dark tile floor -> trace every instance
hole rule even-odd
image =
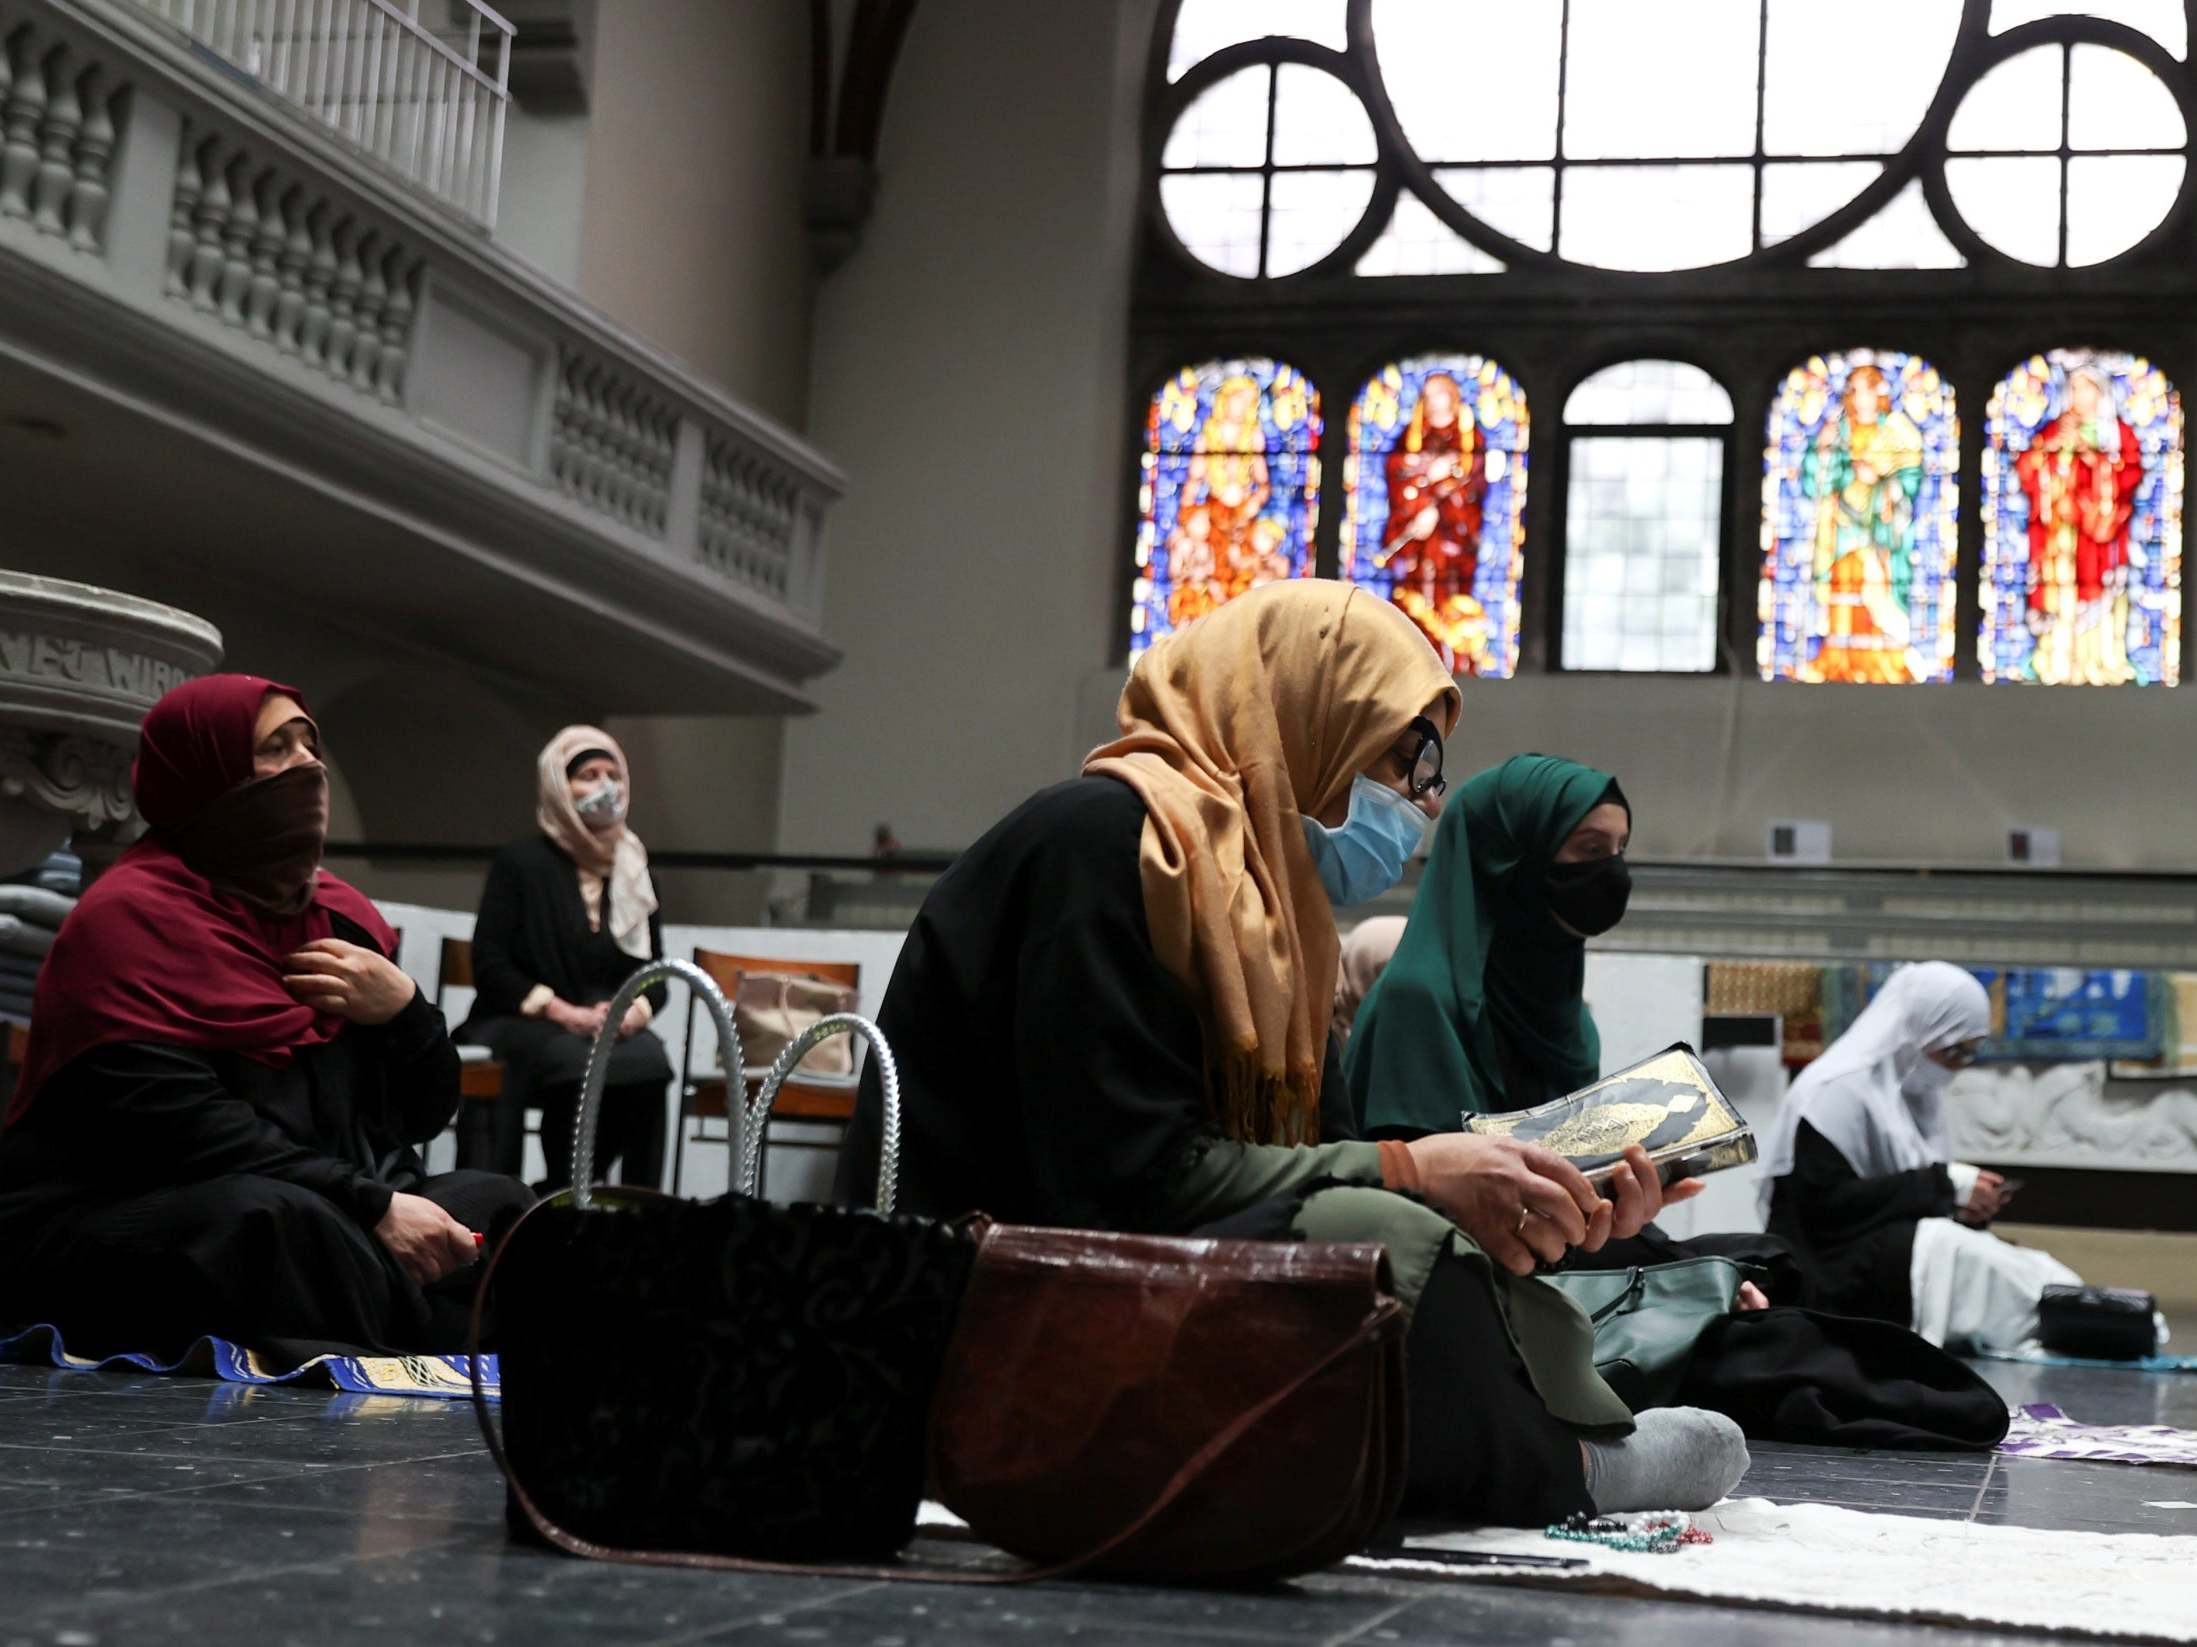
[[[742,1641],[884,1647],[1031,1642],[1519,1643],[1688,1644],[1713,1647],[1772,1640],[1809,1647],[1890,1647],[1919,1639],[1904,1627],[1483,1585],[1444,1587],[1332,1574],[1266,1593],[1223,1594],[1076,1583],[987,1592],[595,1566],[507,1546],[499,1488],[466,1406],[0,1366],[0,1647],[87,1647],[228,1637],[256,1646],[523,1641],[528,1646]],[[1869,1454],[1762,1445],[1742,1492],[1909,1514],[2083,1529],[2197,1532],[2197,1511],[2146,1508],[2145,1500],[2197,1500],[2197,1472],[1983,1457]],[[2086,1422],[2197,1425],[2197,1378],[1984,1364],[1982,1371],[2011,1400],[2053,1400]],[[1996,1636],[1940,1630],[1924,1637],[1935,1647],[1981,1647]]]

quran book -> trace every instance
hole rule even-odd
[[[1680,1043],[1561,1099],[1521,1112],[1463,1115],[1463,1128],[1476,1133],[1510,1136],[1555,1150],[1592,1178],[1615,1165],[1628,1145],[1640,1143],[1667,1182],[1753,1162],[1759,1151],[1751,1128],[1726,1099],[1691,1048]]]

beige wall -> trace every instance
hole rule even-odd
[[[807,8],[793,0],[601,0],[594,13],[586,116],[516,119],[501,239],[630,327],[752,407],[798,430],[806,415],[813,274],[802,214],[810,74]],[[768,850],[775,835],[781,735],[779,721],[696,716],[621,719],[612,725],[634,767],[637,830],[658,850]],[[752,920],[761,904],[755,878],[677,870],[658,877],[668,919],[712,922]]]
[[[1082,0],[1070,5],[967,0],[917,10],[894,80],[881,143],[879,203],[854,255],[819,295],[811,437],[850,471],[854,489],[833,514],[825,623],[848,660],[820,685],[821,718],[789,732],[779,841],[784,850],[862,852],[882,818],[908,847],[964,845],[1029,789],[1064,771],[1077,740],[1079,679],[1106,662],[1112,641],[1124,444],[1126,293],[1134,207],[1133,76],[1149,25],[1152,0]]]
[[[603,0],[597,13],[577,287],[584,296],[761,411],[799,429],[805,416],[811,276],[802,212],[809,90],[808,8],[794,0]]]

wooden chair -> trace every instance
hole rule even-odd
[[[504,1091],[505,1065],[482,1050],[461,1047],[460,1111],[456,1124],[458,1166],[492,1169],[494,1152],[495,1108]],[[441,944],[434,1003],[440,1010],[446,990],[453,988],[476,989],[471,941],[447,936]],[[467,1050],[479,1052],[481,1056],[465,1057]]]
[[[679,1194],[689,1120],[695,1121],[694,1140],[725,1144],[730,1150],[737,1135],[731,1118],[727,1078],[720,1050],[718,1069],[696,1076],[693,1070],[696,1011],[689,1010],[681,1067],[680,1108],[674,1144],[672,1194]],[[860,964],[739,956],[697,948],[692,958],[730,1000],[736,1000],[743,978],[758,973],[784,974],[860,988]],[[805,1081],[795,1077],[782,1086],[769,1120],[819,1123],[844,1128],[852,1116],[856,1094],[854,1083],[846,1081]],[[750,1062],[745,1069],[751,1095],[768,1069]],[[705,1130],[711,1119],[727,1122],[722,1138]]]

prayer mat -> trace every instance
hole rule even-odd
[[[324,1384],[350,1393],[452,1399],[470,1399],[470,1358],[463,1355],[378,1356],[355,1354],[316,1354],[284,1369],[281,1360],[216,1337],[200,1337],[179,1357],[165,1360],[149,1353],[124,1353],[93,1359],[68,1353],[58,1329],[42,1324],[0,1339],[0,1361],[54,1366],[73,1371],[134,1369],[160,1374],[215,1378],[236,1384]],[[490,1399],[500,1398],[500,1375],[495,1355],[483,1357],[483,1384]]]
[[[2158,1425],[2096,1426],[2076,1422],[2055,1404],[2035,1403],[2014,1408],[2008,1433],[1996,1449],[1999,1453],[2033,1458],[2081,1460],[2197,1468],[2197,1432]]]
[[[2197,1372],[2197,1355],[2170,1355],[2162,1353],[2135,1360],[2073,1357],[2040,1350],[1989,1350],[1978,1352],[1977,1358],[2051,1366],[2085,1367],[2127,1371],[2170,1372]]]

